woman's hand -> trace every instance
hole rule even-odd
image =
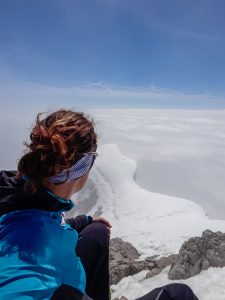
[[[105,218],[101,217],[92,217],[92,222],[99,222],[104,224],[110,229],[112,226],[109,221],[108,222]]]

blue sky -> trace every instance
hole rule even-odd
[[[221,0],[107,0],[9,0],[0,2],[0,98],[5,102],[22,101],[39,101],[49,105],[64,101],[69,105],[75,101],[79,105],[99,107],[104,106],[134,107],[203,108],[225,108],[225,1]]]

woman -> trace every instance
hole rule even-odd
[[[109,299],[108,255],[109,233],[110,224],[102,218],[92,218],[88,216],[80,216],[74,219],[67,220],[67,224],[62,224],[62,212],[68,211],[73,207],[73,203],[70,199],[72,195],[81,189],[87,180],[89,172],[96,158],[97,138],[92,121],[82,114],[68,110],[59,110],[42,120],[39,114],[30,136],[31,142],[27,145],[29,151],[19,160],[17,173],[1,171],[0,176],[0,211],[1,215],[0,232],[1,239],[0,258],[0,299],[88,299],[87,294],[94,299]]]
[[[96,157],[97,139],[93,122],[83,114],[69,110],[59,110],[42,119],[39,113],[30,137],[30,143],[26,145],[28,149],[27,153],[19,160],[17,172],[0,171],[0,300],[26,300],[30,299],[37,300],[50,299],[57,300],[73,300],[86,299],[109,300],[109,277],[108,258],[110,227],[110,223],[103,218],[94,218],[82,215],[71,219],[63,220],[62,215],[73,207],[73,203],[70,199],[72,195],[80,190],[85,184]],[[155,290],[140,299],[156,300],[173,299],[192,300],[196,299],[191,289],[183,285],[172,284]]]

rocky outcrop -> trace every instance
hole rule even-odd
[[[119,282],[122,278],[131,275],[133,275],[143,270],[149,270],[146,276],[149,278],[161,272],[162,269],[175,262],[177,255],[171,255],[167,257],[162,257],[158,259],[155,257],[151,257],[144,260],[137,260],[140,255],[136,249],[129,243],[122,240],[118,238],[113,238],[115,239],[111,239],[110,244],[109,258],[110,264],[110,283],[115,284]]]
[[[111,239],[110,244],[110,284],[116,284],[124,277],[133,275],[143,270],[148,270],[146,278],[152,277],[160,273],[167,266],[172,265],[167,278],[176,280],[185,279],[196,275],[210,267],[225,267],[225,233],[219,232],[213,232],[209,230],[203,231],[202,237],[197,237],[191,238],[182,245],[178,255],[172,255],[165,257],[150,257],[143,260],[138,259],[140,256],[136,248],[129,243],[117,238]]]
[[[183,244],[181,248],[176,262],[172,266],[170,270],[168,275],[169,279],[186,279],[195,275],[199,274],[202,270],[206,270],[210,267],[225,267],[225,233],[219,232],[213,232],[209,230],[203,231],[202,237],[195,237],[190,239]]]

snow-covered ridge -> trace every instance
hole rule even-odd
[[[163,254],[177,253],[182,243],[190,237],[201,235],[202,231],[206,229],[225,231],[225,221],[217,220],[210,220],[205,214],[204,210],[197,204],[186,199],[173,197],[157,193],[153,193],[140,187],[135,183],[134,178],[136,167],[136,163],[122,154],[116,144],[105,144],[99,150],[100,154],[96,162],[96,168],[93,169],[90,180],[94,183],[97,195],[97,201],[88,213],[95,215],[96,211],[101,212],[104,217],[110,220],[113,226],[112,231],[112,237],[120,237],[126,241],[131,242],[142,254],[142,258],[147,256]],[[78,196],[82,200],[82,193]]]

